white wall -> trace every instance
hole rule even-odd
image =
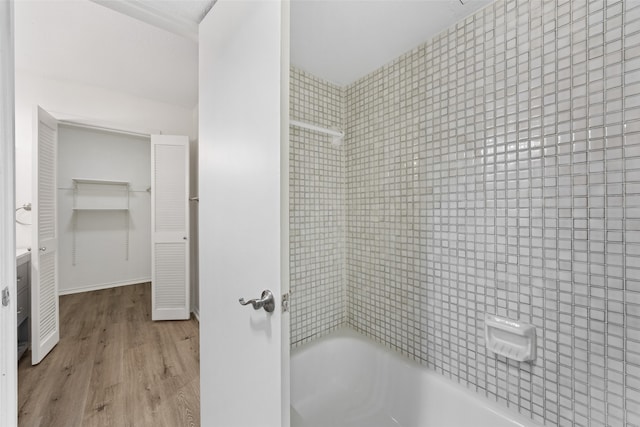
[[[32,171],[33,117],[36,105],[40,105],[58,119],[63,119],[86,122],[107,127],[149,133],[188,135],[192,141],[196,139],[196,130],[193,124],[193,109],[157,102],[115,91],[76,83],[45,78],[27,72],[16,70],[16,206],[32,201]],[[22,248],[31,246],[31,226],[17,225],[16,247]],[[30,214],[20,212],[20,218],[26,222],[31,222]]]
[[[58,147],[58,216],[59,244],[58,248],[59,286],[61,294],[80,292],[127,284],[149,281],[151,277],[150,193],[146,191],[150,186],[150,139],[146,138],[60,125]],[[125,181],[130,183],[129,211],[73,211],[73,178],[100,180]],[[73,259],[75,241],[75,266]]]

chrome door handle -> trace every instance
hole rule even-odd
[[[45,247],[40,247],[39,250],[44,252],[44,250],[45,252],[47,248]]]
[[[275,307],[275,300],[273,295],[270,290],[263,290],[262,294],[260,299],[252,299],[246,302],[243,297],[239,299],[240,304],[244,306],[251,304],[255,310],[262,308],[264,308],[265,311],[270,313],[274,311]]]

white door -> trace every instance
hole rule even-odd
[[[0,426],[17,426],[17,361],[16,306],[15,237],[14,208],[15,204],[14,187],[14,103],[13,99],[14,87],[13,64],[13,35],[12,2],[2,1],[0,5],[0,290],[6,290],[9,296],[7,305],[0,303]]]
[[[288,289],[288,79],[289,73],[288,30],[289,2],[218,0],[200,25],[199,51],[200,65],[199,105],[200,275],[201,361],[201,393],[202,426],[234,427],[253,425],[263,427],[289,426],[289,314],[282,311],[281,297]],[[262,307],[255,310],[251,305],[241,306],[239,299],[259,299],[264,290],[270,290],[275,298],[275,310],[269,314]]]
[[[189,142],[187,136],[151,135],[151,176],[152,254],[152,320],[175,320],[188,319],[190,315],[189,270],[189,208],[188,204],[189,186]]]
[[[32,300],[32,364],[38,364],[53,348],[59,342],[59,314],[57,248],[58,241],[57,218],[57,149],[58,127],[57,121],[43,109],[37,107],[34,134],[35,141],[34,158],[34,200],[32,209],[34,221],[33,229],[32,268],[31,296]]]

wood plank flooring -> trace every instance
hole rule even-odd
[[[163,427],[200,426],[199,347],[199,329],[197,320],[152,322],[150,314],[151,290],[148,283],[60,297],[61,341],[39,365],[31,366],[31,353],[26,353],[19,363],[19,427],[64,427],[143,426]]]

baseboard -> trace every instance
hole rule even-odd
[[[151,277],[145,277],[143,278],[134,279],[122,282],[114,282],[80,287],[74,288],[69,289],[59,290],[58,295],[66,295],[100,290],[118,287],[125,286],[133,285],[152,281],[151,280]]]
[[[193,312],[194,316],[198,322],[199,323],[200,323],[199,308],[197,307],[195,307],[192,312]]]

